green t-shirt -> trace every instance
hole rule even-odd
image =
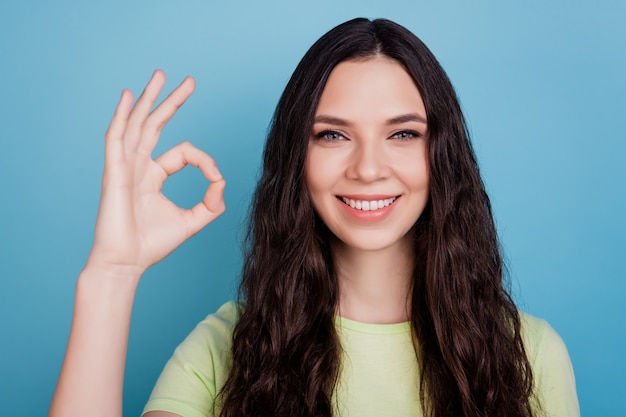
[[[419,398],[419,372],[412,342],[410,323],[384,325],[360,323],[337,316],[336,325],[343,351],[342,365],[337,388],[334,394],[335,415],[342,417],[395,416],[422,416]],[[215,397],[227,378],[230,364],[232,330],[238,318],[236,304],[231,301],[202,321],[177,348],[159,378],[144,411],[166,411],[186,417],[198,417],[217,416],[219,412],[214,405]],[[522,328],[526,350],[532,365],[535,379],[535,392],[542,405],[543,415],[551,417],[576,417],[580,415],[576,393],[574,376],[567,349],[558,334],[544,321],[522,313]]]

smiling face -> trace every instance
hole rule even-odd
[[[319,102],[309,143],[306,164],[306,183],[315,210],[335,236],[348,247],[364,250],[381,250],[406,243],[407,234],[422,213],[429,197],[429,175],[426,137],[428,133],[425,108],[420,94],[413,80],[400,64],[387,58],[376,57],[365,60],[345,61],[335,67],[329,77]]]

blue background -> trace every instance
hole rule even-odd
[[[241,260],[240,245],[250,193],[254,185],[267,126],[281,90],[304,51],[329,28],[354,16],[388,17],[410,28],[430,46],[449,74],[459,93],[473,136],[511,272],[514,296],[522,309],[547,319],[566,341],[574,364],[583,416],[626,416],[626,325],[626,255],[626,133],[626,3],[622,1],[528,1],[522,2],[470,1],[261,1],[119,1],[93,2],[63,0],[51,2],[1,2],[0,11],[0,281],[0,415],[30,416],[45,415],[61,363],[70,324],[75,281],[90,249],[98,200],[103,156],[103,135],[123,87],[139,93],[155,67],[166,70],[171,88],[189,73],[197,79],[198,90],[165,130],[157,154],[185,139],[214,155],[227,181],[227,213],[146,274],[139,288],[131,329],[125,389],[125,415],[138,415],[165,361],[195,323],[233,296]],[[168,182],[164,192],[182,205],[191,206],[203,193],[206,184],[200,173],[188,168]]]

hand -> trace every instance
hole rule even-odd
[[[94,243],[86,267],[101,268],[112,271],[121,269],[139,275],[151,265],[160,261],[182,243],[225,211],[223,195],[225,183],[212,158],[189,143],[181,143],[154,160],[151,156],[162,129],[195,89],[195,81],[188,77],[164,100],[151,112],[165,81],[165,73],[157,70],[134,106],[132,93],[124,89],[105,138],[105,162],[101,200],[97,219]],[[197,166],[211,183],[206,192],[202,201],[189,210],[178,207],[161,193],[166,178],[180,170],[187,165]]]

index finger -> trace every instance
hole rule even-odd
[[[213,158],[206,153],[197,148],[189,142],[183,142],[170,149],[154,160],[164,171],[168,177],[179,171],[189,164],[200,169],[204,176],[211,182],[216,182],[223,179]]]

